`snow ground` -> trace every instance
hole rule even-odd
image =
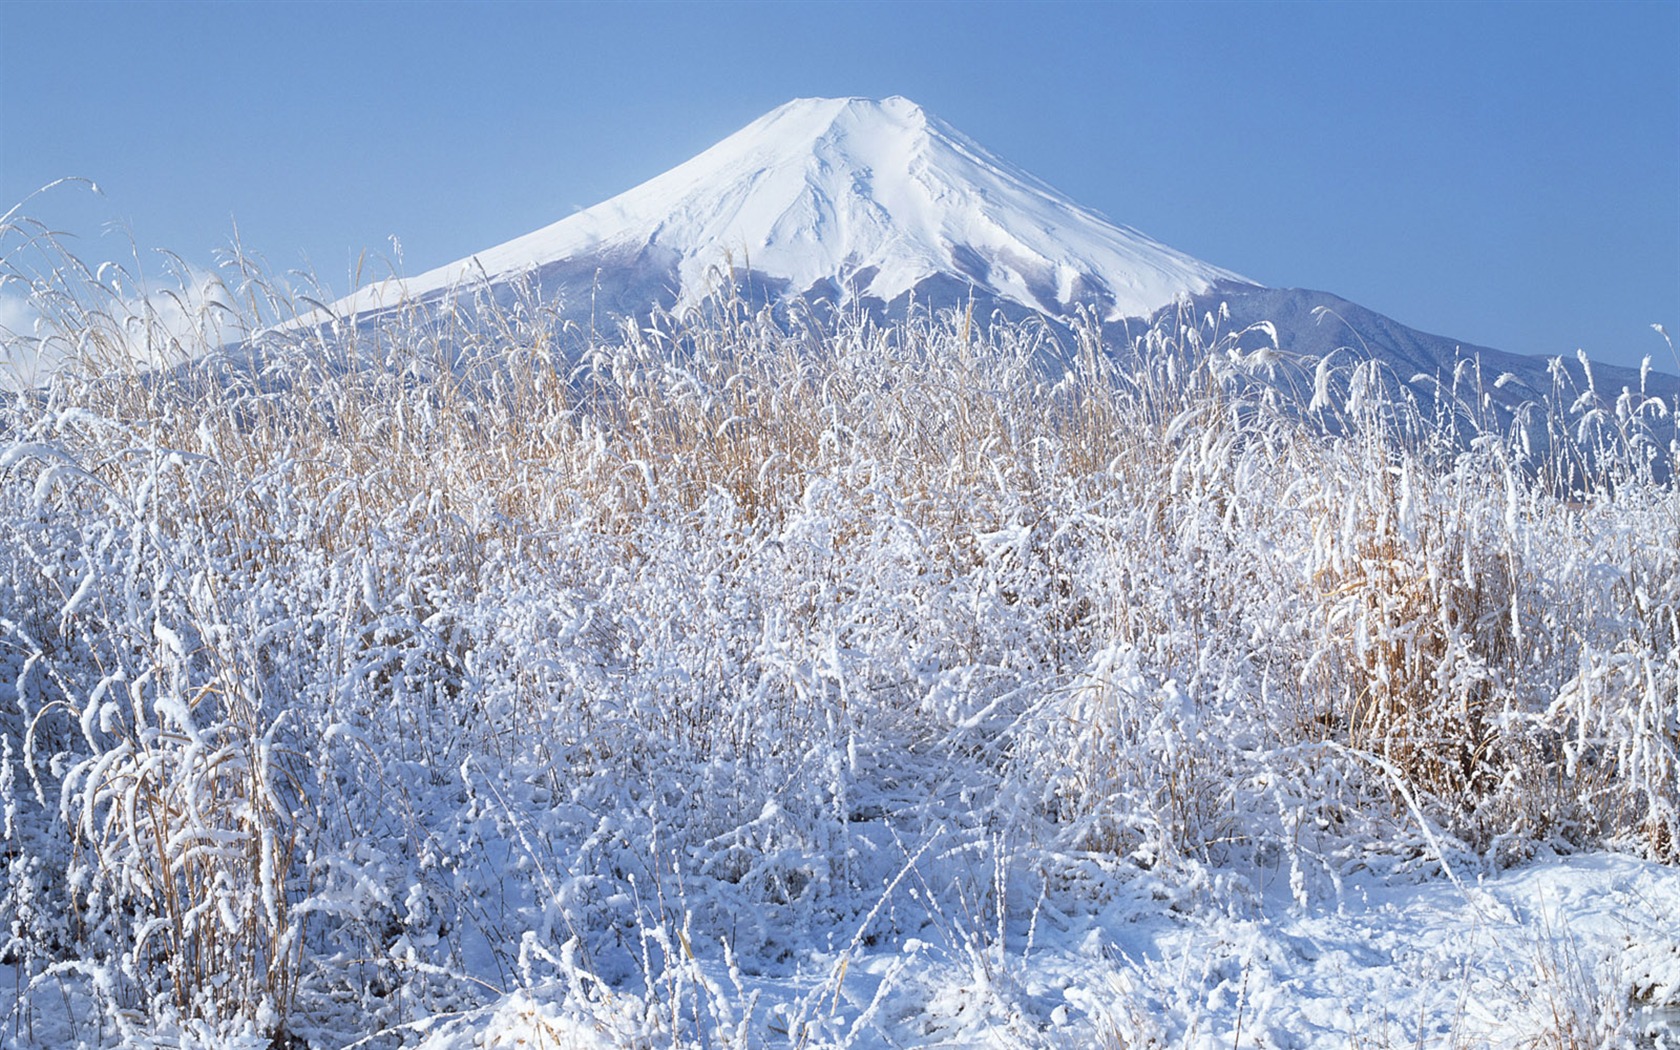
[[[1415,1047],[1680,1046],[1680,870],[1615,854],[1549,858],[1483,878],[1347,876],[1333,893],[1303,905],[1292,893],[1287,869],[1209,872],[1183,883],[1067,857],[1056,893],[1011,892],[1012,913],[1002,933],[933,914],[914,935],[847,953],[812,942],[796,948],[797,964],[784,976],[747,976],[698,944],[690,982],[647,995],[585,993],[568,979],[520,989],[462,1014],[424,1019],[371,1035],[346,1031],[324,1045],[414,1045],[430,1050],[531,1046],[602,1047],[661,1045],[906,1047],[949,1046]],[[67,985],[43,992],[30,1028],[8,1000],[4,1047],[106,1045],[110,1035]],[[129,1041],[134,1046],[217,1045],[186,1031]]]
[[[1549,859],[1485,878],[1402,880],[1350,875],[1332,896],[1303,905],[1291,894],[1287,870],[1211,873],[1194,885],[1172,887],[1145,874],[1105,877],[1090,865],[1057,907],[1047,901],[1009,921],[1001,947],[994,933],[931,922],[916,936],[853,956],[807,947],[794,977],[733,981],[723,966],[702,967],[739,1024],[733,1045],[958,1046],[1410,1047],[1415,1046],[1680,1046],[1680,871],[1623,856],[1601,854]],[[669,1039],[669,1025],[639,1015],[646,1002],[581,1010],[560,987],[519,991],[484,1010],[440,1026],[420,1044],[430,1050],[535,1045],[618,1046]],[[685,1003],[677,1012],[692,1026],[693,1006]]]

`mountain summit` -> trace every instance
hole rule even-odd
[[[638,314],[657,301],[679,308],[697,303],[733,275],[768,297],[815,296],[842,304],[859,298],[890,306],[917,290],[942,292],[954,302],[969,291],[1061,318],[1084,306],[1105,319],[1145,316],[1181,297],[1253,282],[1179,252],[1079,205],[900,96],[883,100],[802,98],[779,107],[685,163],[598,205],[526,235],[411,279],[365,289],[352,298],[358,311],[390,303],[394,293],[426,299],[463,285],[525,276],[576,304],[607,287],[611,304]]]

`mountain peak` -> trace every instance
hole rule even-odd
[[[725,273],[741,273],[777,295],[817,295],[841,301],[860,298],[891,304],[922,287],[965,288],[1059,317],[1085,306],[1108,318],[1143,316],[1181,297],[1245,279],[1175,251],[1128,227],[1115,225],[982,147],[907,98],[802,98],[779,106],[685,163],[594,207],[473,257],[399,284],[403,295],[429,297],[475,277],[533,276],[547,291],[576,295],[578,275],[625,274],[622,284],[687,307],[718,288]],[[389,300],[393,288],[357,293],[356,308],[377,306],[367,293]]]
[[[919,105],[904,97],[895,95],[880,100],[859,96],[837,98],[811,97],[794,99],[770,111],[754,123],[782,120],[800,120],[811,119],[829,123],[840,121],[925,122],[927,115]]]
[[[926,128],[930,118],[919,105],[899,95],[878,100],[861,97],[831,98],[816,97],[795,99],[772,110],[743,129],[743,133],[756,128],[774,135],[791,146],[803,141],[815,141],[829,135],[855,133],[889,134]]]

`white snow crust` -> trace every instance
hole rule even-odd
[[[626,192],[532,233],[415,277],[369,286],[342,304],[350,310],[374,309],[406,296],[423,297],[488,278],[492,283],[530,273],[552,263],[592,256],[656,258],[673,266],[680,310],[718,289],[721,274],[743,269],[783,282],[797,295],[834,281],[842,291],[892,302],[933,276],[947,276],[1035,310],[1064,315],[1082,303],[1108,319],[1144,316],[1186,294],[1199,294],[1222,282],[1253,284],[1238,275],[1192,258],[1077,204],[901,96],[883,100],[810,98],[784,104],[690,160]]]

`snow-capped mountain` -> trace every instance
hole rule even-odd
[[[1238,326],[1268,321],[1283,347],[1304,363],[1345,346],[1384,359],[1399,379],[1450,374],[1459,357],[1481,355],[1486,373],[1515,376],[1510,398],[1551,387],[1548,359],[1494,351],[1422,332],[1320,291],[1269,288],[1185,254],[1083,207],[902,97],[795,100],[775,109],[687,162],[601,203],[531,233],[414,277],[388,279],[363,288],[335,305],[336,315],[368,317],[400,303],[431,302],[534,285],[544,301],[579,322],[645,315],[654,305],[682,310],[729,286],[757,302],[804,298],[891,312],[912,300],[936,308],[972,300],[1011,315],[1040,314],[1065,322],[1083,309],[1108,322],[1157,317],[1171,308],[1226,312]],[[1680,378],[1605,366],[1594,370],[1599,388],[1612,395],[1624,387],[1669,397],[1680,394]]]
[[[800,99],[781,106],[692,159],[618,196],[521,237],[410,279],[373,285],[342,305],[360,312],[403,297],[426,298],[460,287],[518,277],[534,278],[544,291],[587,303],[605,292],[610,305],[644,309],[654,300],[680,308],[700,301],[730,276],[757,283],[761,294],[816,296],[841,304],[857,297],[889,305],[928,285],[977,294],[1057,317],[1087,306],[1106,319],[1143,316],[1181,296],[1253,282],[1165,246],[1137,231],[1111,222],[992,153],[905,98]]]

